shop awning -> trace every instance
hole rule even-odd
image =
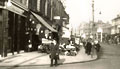
[[[42,17],[37,14],[33,12],[31,12],[33,16],[37,18],[44,26],[53,32],[57,32],[57,30],[56,30],[45,21]]]

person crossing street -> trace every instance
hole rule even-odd
[[[52,68],[53,64],[54,59],[55,61],[55,66],[59,65],[58,64],[59,52],[59,47],[56,41],[54,40],[53,40],[50,47],[50,54],[51,64],[50,65]]]

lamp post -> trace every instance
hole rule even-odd
[[[55,27],[55,29],[59,32],[56,33],[56,37],[55,37],[57,41],[59,43],[60,43],[61,35],[60,29],[59,29],[61,24],[60,23],[61,17],[59,16],[54,16],[54,18],[53,18],[55,21],[55,23],[53,27]],[[55,36],[55,34],[53,35]]]

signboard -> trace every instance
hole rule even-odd
[[[60,20],[60,16],[54,16],[54,19]]]
[[[52,42],[53,41],[43,38],[42,39],[42,43],[45,44],[51,44]]]
[[[71,33],[70,33],[69,29],[63,27],[62,29],[64,33],[62,36],[64,38],[70,38]]]

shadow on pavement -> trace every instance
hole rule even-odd
[[[12,56],[11,56],[2,60],[0,60],[0,62],[2,62],[6,60],[11,59],[18,57],[20,57],[20,55],[14,55]]]
[[[35,59],[43,56],[46,56],[48,54],[43,54],[45,55],[41,55],[30,59],[22,62],[13,66],[7,69],[15,69],[15,68],[20,66],[20,64],[22,64]]]
[[[63,64],[63,63],[65,60],[65,58],[63,58],[59,60],[58,63],[59,64]]]

